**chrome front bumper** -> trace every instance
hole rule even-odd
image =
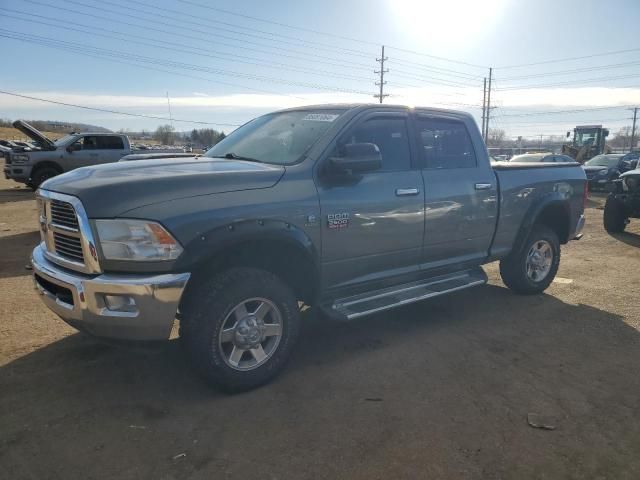
[[[32,253],[32,261],[35,285],[46,306],[68,323],[78,329],[100,337],[128,340],[163,340],[169,338],[182,294],[190,276],[190,273],[145,275],[111,274],[103,274],[96,276],[82,274],[63,269],[45,258],[42,246],[37,246]]]

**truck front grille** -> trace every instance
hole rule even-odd
[[[52,224],[64,227],[78,231],[79,229],[78,220],[73,206],[68,203],[55,200],[51,200],[50,204],[51,220]]]
[[[73,261],[84,264],[84,257],[80,238],[68,235],[54,231],[53,234],[55,252],[59,255],[68,258]]]
[[[37,198],[42,244],[47,259],[64,267],[85,273],[101,273],[97,256],[97,252],[87,217],[81,202],[75,197],[39,189]]]

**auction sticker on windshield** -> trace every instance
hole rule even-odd
[[[340,115],[336,114],[335,114],[313,113],[315,114],[308,114],[301,120],[308,121],[332,122]]]

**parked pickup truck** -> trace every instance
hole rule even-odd
[[[38,143],[39,148],[28,149],[22,148],[15,148],[4,152],[5,165],[4,170],[5,178],[14,180],[25,184],[35,190],[43,181],[60,174],[80,167],[115,162],[124,156],[141,150],[132,150],[127,136],[122,134],[106,133],[71,133],[54,142],[26,122],[18,120],[13,123],[14,127]]]
[[[42,243],[33,250],[32,261],[36,285],[46,305],[71,325],[96,336],[132,340],[167,340],[177,318],[181,337],[197,370],[210,382],[228,390],[244,390],[266,383],[283,368],[300,330],[299,304],[313,305],[335,320],[349,320],[488,282],[481,265],[498,260],[505,285],[521,294],[543,293],[558,272],[561,245],[581,236],[586,187],[584,170],[576,163],[502,163],[492,166],[476,124],[470,115],[455,111],[376,105],[298,107],[265,115],[242,126],[198,159],[132,161],[78,169],[45,182],[38,192]]]

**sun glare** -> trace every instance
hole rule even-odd
[[[496,20],[500,17],[507,0],[389,0],[389,7],[395,18],[399,28],[405,31],[409,41],[416,42],[418,47],[444,48],[448,50],[459,47],[478,38],[489,28],[495,25]]]

